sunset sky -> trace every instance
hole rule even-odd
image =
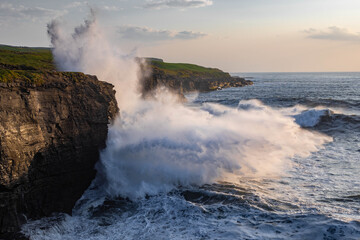
[[[46,24],[56,17],[67,22],[70,27],[81,24],[88,14],[90,7],[96,9],[100,24],[113,43],[122,47],[125,52],[137,51],[139,56],[159,57],[169,62],[188,62],[211,67],[217,67],[228,72],[262,72],[343,71],[360,71],[360,0],[150,0],[91,0],[87,1],[23,0],[0,0],[0,44],[28,46],[51,46],[46,31]]]

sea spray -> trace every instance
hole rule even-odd
[[[97,76],[100,80],[109,82],[115,85],[116,95],[119,107],[123,111],[129,111],[137,105],[136,101],[140,99],[140,93],[138,90],[138,76],[140,69],[138,62],[135,59],[135,55],[122,52],[120,48],[109,43],[106,36],[98,22],[94,10],[91,10],[89,18],[81,25],[75,28],[72,33],[67,31],[66,24],[58,19],[54,20],[48,24],[48,32],[53,46],[52,50],[55,62],[59,70],[66,71],[78,71]]]
[[[210,103],[199,106],[190,106],[179,103],[171,92],[158,90],[152,99],[143,100],[139,91],[139,67],[134,59],[107,43],[106,38],[92,13],[91,18],[69,35],[65,35],[61,22],[55,21],[48,25],[48,31],[52,41],[54,58],[61,70],[78,71],[97,75],[99,79],[113,83],[117,92],[117,98],[121,111],[121,115],[110,128],[106,148],[101,154],[101,161],[97,166],[99,178],[106,179],[101,187],[108,195],[135,198],[170,190],[180,185],[200,185],[222,180],[237,182],[240,175],[259,176],[279,174],[291,164],[290,158],[294,156],[306,156],[320,147],[326,142],[331,140],[329,137],[302,129],[292,118],[255,100],[240,103],[238,109]]]
[[[236,109],[217,104],[205,104],[199,107],[189,107],[170,101],[158,101],[154,100],[145,102],[143,106],[131,115],[124,114],[110,129],[107,146],[101,155],[101,171],[106,173],[107,182],[106,187],[109,194],[114,196],[121,195],[133,198],[169,190],[180,185],[199,185],[221,181],[237,182],[239,176],[265,176],[281,174],[285,168],[291,165],[290,158],[296,155],[301,156],[306,156],[330,139],[325,136],[305,130],[295,123],[293,118],[284,116],[277,111],[257,102],[246,102],[257,107],[251,110]],[[162,100],[167,98],[161,95]]]

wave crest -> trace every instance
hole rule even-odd
[[[294,122],[293,118],[284,115],[278,110],[273,109],[255,100],[240,103],[249,106],[245,110],[227,107],[222,105],[207,103],[199,107],[190,107],[164,100],[168,97],[165,93],[159,93],[164,101],[145,101],[135,114],[123,115],[110,129],[107,147],[101,154],[101,164],[98,169],[105,173],[107,181],[106,186],[107,192],[111,195],[119,195],[134,198],[169,190],[180,185],[199,185],[221,181],[232,181],[236,182],[239,175],[245,175],[258,176],[279,174],[292,163],[288,160],[294,156],[306,156],[315,151],[324,143],[331,140],[329,137],[303,129]]]

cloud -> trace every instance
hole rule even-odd
[[[152,1],[147,1],[147,2],[144,6],[144,8],[154,9],[171,8],[193,8],[209,6],[213,4],[213,0],[150,0]]]
[[[10,3],[0,3],[0,22],[4,22],[15,19],[26,19],[32,21],[36,21],[40,19],[49,19],[59,15],[64,14],[64,11],[59,11],[51,9],[48,9],[40,7],[26,7],[22,5],[16,6]]]
[[[187,31],[178,31],[162,30],[158,30],[146,27],[130,26],[121,26],[118,31],[122,37],[122,38],[127,39],[142,41],[156,41],[173,40],[178,39],[183,40],[187,40],[200,38],[206,36],[207,34],[199,32]]]
[[[338,41],[359,41],[360,43],[360,33],[353,33],[348,30],[349,29],[344,28],[340,28],[336,26],[333,26],[328,28],[324,31],[311,28],[304,31],[308,36],[307,35],[308,38],[317,39],[327,40]]]
[[[91,7],[95,9],[98,9],[104,11],[118,11],[123,10],[123,9],[116,6],[103,5],[91,4],[87,1],[77,1],[66,5],[65,8],[67,9],[71,9],[87,7]]]
[[[72,2],[66,5],[65,8],[71,9],[72,8],[76,8],[86,6],[88,5],[88,2],[86,1],[78,2],[80,1],[74,1],[76,2]]]
[[[109,6],[105,5],[100,8],[106,11],[118,11],[123,9],[115,6]]]

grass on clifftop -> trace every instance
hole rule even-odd
[[[4,45],[0,45],[0,82],[10,83],[15,80],[19,80],[30,83],[37,84],[42,84],[44,81],[44,72],[49,71],[56,70],[55,66],[53,62],[53,57],[50,49],[46,48],[39,48],[17,47],[8,46]]]
[[[45,79],[45,73],[51,71],[57,70],[53,61],[53,56],[50,48],[40,48],[16,47],[4,45],[0,45],[0,82],[10,83],[16,80],[27,82],[27,83],[40,84],[44,83]],[[223,78],[230,78],[229,74],[215,68],[208,68],[192,64],[182,63],[168,63],[164,62],[160,59],[152,58],[147,59],[154,71],[157,70],[164,72],[167,76],[171,76],[183,78],[216,78],[214,79]]]
[[[50,49],[46,48],[35,48],[19,47],[15,47],[0,45],[0,64],[5,64],[8,69],[35,70],[55,70],[55,66],[53,62],[53,57]]]
[[[0,82],[9,83],[13,82],[15,80],[21,80],[28,83],[37,84],[43,84],[44,82],[44,74],[41,72],[26,70],[15,70],[1,69],[0,67]]]
[[[156,69],[156,68],[162,71],[166,74],[169,75],[175,75],[181,77],[203,76],[205,77],[226,78],[230,76],[229,74],[222,71],[216,68],[208,68],[200,66],[194,64],[182,63],[171,63],[163,62],[162,60],[158,59],[151,59],[150,57],[149,61],[151,66]]]

